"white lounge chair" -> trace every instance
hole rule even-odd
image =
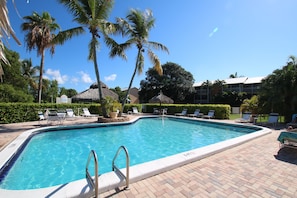
[[[208,114],[201,117],[208,119],[214,118],[215,114],[215,110],[209,110]]]
[[[251,121],[251,113],[250,112],[246,112],[242,114],[242,118],[235,119],[235,122],[244,123],[250,123]]]
[[[83,112],[82,116],[87,117],[95,117],[99,115],[93,114],[90,113],[88,108],[83,108]]]
[[[153,114],[157,115],[160,114],[160,110],[157,108],[153,108]]]
[[[66,114],[64,113],[59,113],[55,110],[47,110],[46,113],[46,118],[48,123],[56,121],[60,124],[63,122]]]
[[[42,111],[39,111],[38,113],[39,121],[45,120],[46,119]]]
[[[176,116],[186,116],[187,114],[187,109],[183,109],[181,113],[175,113]]]
[[[193,114],[187,114],[187,116],[192,117],[202,117],[203,115],[203,113],[200,113],[200,109],[196,109]]]
[[[66,119],[71,119],[72,117],[72,119],[76,118],[76,114],[75,116],[73,109],[66,109]]]
[[[132,107],[132,113],[135,114],[139,114],[139,112],[137,108],[138,107]]]
[[[267,123],[270,124],[272,124],[274,126],[278,123],[279,115],[278,113],[270,113],[269,116]]]

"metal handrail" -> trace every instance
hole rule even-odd
[[[127,148],[124,146],[120,146],[117,151],[116,154],[113,159],[112,164],[112,171],[115,171],[115,169],[124,177],[126,181],[126,185],[125,189],[129,189],[129,172],[130,160]],[[126,177],[115,164],[115,161],[119,154],[121,150],[122,149],[123,149],[125,153],[126,157]]]
[[[99,197],[98,196],[99,185],[98,174],[98,164],[97,155],[95,151],[93,150],[91,150],[89,154],[88,160],[86,166],[86,179],[90,182],[92,186],[95,190],[95,198]],[[95,171],[94,181],[92,178],[88,170],[88,168],[90,161],[93,156],[94,160],[95,170],[94,173]]]

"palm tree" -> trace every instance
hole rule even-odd
[[[34,49],[37,49],[37,55],[41,57],[40,70],[38,90],[38,102],[41,103],[42,87],[42,81],[44,64],[45,50],[49,48],[50,50],[51,55],[53,55],[54,54],[55,46],[52,41],[55,36],[56,36],[54,32],[58,29],[60,29],[59,25],[58,25],[48,12],[43,12],[41,16],[37,13],[35,12],[30,16],[26,16],[22,18],[26,21],[21,25],[21,29],[26,32],[25,39],[27,45],[27,49],[30,51]]]
[[[230,73],[229,78],[237,78],[238,76],[236,71],[235,74],[231,74]]]
[[[137,57],[135,66],[128,88],[126,95],[122,103],[122,112],[123,112],[126,101],[136,73],[141,74],[143,70],[144,64],[144,53],[146,49],[149,58],[152,62],[154,64],[153,68],[161,75],[163,73],[159,58],[155,55],[151,48],[164,50],[169,53],[167,47],[158,42],[148,41],[150,31],[154,26],[155,19],[153,17],[152,10],[147,10],[143,13],[137,10],[132,9],[126,17],[126,19],[121,18],[117,18],[117,21],[123,32],[123,35],[128,37],[128,40],[124,43],[119,45],[115,45],[111,42],[107,42],[107,45],[111,46],[110,56],[114,58],[117,54],[125,58],[125,50],[129,48],[134,44],[137,48]]]
[[[110,43],[114,39],[109,38],[108,34],[116,32],[116,26],[107,20],[113,6],[113,0],[77,0],[73,1],[65,0],[60,0],[60,3],[64,4],[73,15],[74,17],[74,21],[82,25],[81,28],[87,28],[91,34],[91,40],[89,44],[89,54],[88,59],[93,60],[98,87],[99,97],[103,114],[106,118],[106,109],[104,108],[102,90],[98,65],[97,60],[96,50],[100,44],[98,40],[100,37],[99,32],[104,36],[104,39],[109,40]]]
[[[21,64],[22,74],[26,80],[27,80],[29,84],[33,89],[33,90],[37,90],[38,88],[38,84],[37,86],[36,80],[37,76],[36,75],[41,67],[37,66],[33,67],[32,64],[32,60],[30,59],[26,59],[21,62]]]
[[[7,2],[6,0],[1,0],[3,1],[0,1],[0,40],[0,58],[5,64],[9,64],[9,63],[4,54],[4,45],[2,41],[2,38],[6,36],[7,37],[9,37],[11,35],[17,43],[18,44],[20,45],[21,43],[20,42],[15,35],[10,23],[8,15]],[[2,82],[2,77],[4,74],[2,66],[0,61],[0,82]]]
[[[288,67],[290,65],[292,65],[296,71],[297,63],[297,58],[295,56],[291,55],[290,55],[288,59],[288,64],[287,62]]]

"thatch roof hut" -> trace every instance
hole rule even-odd
[[[173,99],[172,99],[169,97],[165,95],[161,92],[156,96],[155,96],[149,100],[149,103],[160,103],[161,106],[161,103],[170,104],[174,103]]]
[[[90,87],[90,88],[72,97],[72,102],[94,102],[99,101],[99,98],[98,87],[97,83],[93,83]],[[106,84],[105,84],[101,82],[102,92],[103,98],[105,98],[108,96],[116,100],[118,100],[118,94],[117,94],[109,89]]]

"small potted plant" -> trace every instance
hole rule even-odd
[[[118,101],[113,99],[114,98],[108,97],[106,97],[105,100],[104,104],[107,112],[107,116],[108,114],[110,118],[116,118],[118,116],[119,110],[120,108],[121,110],[121,105]]]

